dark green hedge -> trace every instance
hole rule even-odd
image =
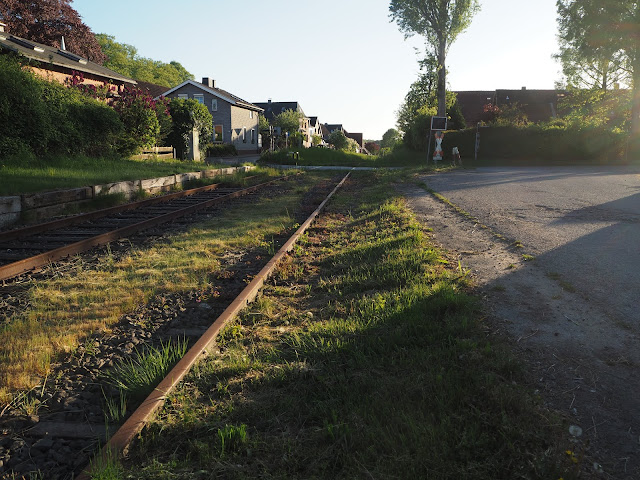
[[[480,148],[477,164],[551,164],[558,165],[627,163],[627,133],[599,128],[578,128],[572,127],[531,125],[526,127],[504,126],[493,126],[480,129]],[[445,160],[451,160],[451,149],[456,146],[459,148],[463,161],[468,166],[474,158],[474,149],[476,129],[446,132],[443,144]]]
[[[37,155],[63,153],[95,155],[108,155],[114,152],[123,127],[117,113],[107,105],[84,95],[80,91],[38,78],[32,73],[22,68],[18,57],[10,54],[2,54],[0,58],[0,136],[0,156],[28,153]]]
[[[206,156],[210,157],[238,156],[238,152],[235,145],[227,144],[216,144],[208,143],[206,151]]]

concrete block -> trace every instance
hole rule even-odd
[[[203,178],[213,178],[217,176],[221,175],[221,169],[210,169],[202,172],[203,176]]]
[[[7,214],[20,213],[21,209],[21,200],[20,196],[4,196],[0,198],[0,214]]]
[[[184,184],[184,183],[189,181],[198,180],[202,178],[202,172],[188,172],[190,173],[177,174],[175,175],[176,179],[176,184]]]
[[[118,194],[123,193],[127,199],[131,198],[140,188],[140,180],[135,180],[133,181],[127,181],[110,183],[101,185],[97,185],[93,186],[94,192],[94,197],[101,195]]]
[[[176,175],[170,175],[172,176],[161,177],[143,180],[140,180],[140,188],[145,191],[152,193],[155,193],[161,191],[167,191],[171,189],[176,183]]]
[[[63,203],[67,203],[85,200],[93,198],[93,187],[81,187],[75,189],[51,191],[32,194],[25,194],[21,196],[22,200],[22,206],[23,210],[28,210]]]

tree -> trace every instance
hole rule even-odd
[[[82,21],[77,11],[70,6],[71,0],[0,0],[0,20],[7,25],[10,32],[15,35],[47,45],[60,48],[62,36],[64,36],[66,48],[70,51],[94,62],[102,64],[106,58],[101,49],[92,31]]]
[[[631,147],[635,153],[640,153],[640,3],[636,0],[603,0],[599,2],[595,0],[558,0],[558,8],[565,8],[569,16],[566,21],[566,25],[561,26],[561,34],[574,44],[579,46],[585,58],[600,58],[606,52],[616,58],[622,58],[631,78],[632,90],[631,117]],[[579,36],[585,37],[580,40]]]
[[[157,84],[162,86],[171,87],[175,86],[189,79],[194,79],[194,76],[190,73],[177,61],[172,61],[168,64],[139,56],[136,47],[126,44],[117,42],[113,36],[102,34],[97,34],[96,38],[106,56],[105,66],[123,75],[139,80]]]
[[[433,87],[436,76],[434,69],[420,74],[418,80],[411,85],[404,102],[400,107],[397,113],[397,124],[400,130],[406,134],[411,130],[415,123],[418,111],[425,108],[436,107],[436,93]],[[454,92],[446,91],[446,115],[449,120],[448,125],[448,129],[463,129],[466,125],[456,94]],[[432,62],[428,60],[420,63],[425,68],[433,68]]]
[[[338,150],[344,150],[348,149],[349,145],[349,140],[341,129],[335,129],[329,136],[327,142],[332,145]]]
[[[368,152],[375,155],[379,152],[381,147],[380,146],[377,142],[373,141],[367,141],[364,146]]]
[[[393,148],[397,143],[401,142],[401,136],[399,132],[393,128],[389,128],[383,135],[381,142],[381,148]]]
[[[397,23],[406,38],[416,34],[423,36],[437,62],[437,94],[438,116],[446,116],[446,57],[449,47],[456,39],[458,35],[468,27],[474,14],[480,9],[477,0],[391,0],[390,9],[390,18]]]
[[[624,53],[618,46],[606,39],[607,32],[601,30],[601,24],[611,24],[615,21],[611,16],[612,12],[607,9],[601,0],[558,0],[557,4],[560,53],[553,57],[561,62],[568,87],[585,88],[589,89],[594,88],[605,90],[610,89],[614,84],[628,80],[629,76]]]
[[[288,132],[291,134],[298,132],[300,128],[300,121],[302,118],[302,113],[291,109],[288,109],[275,116],[273,121],[273,125],[281,128],[283,133]]]
[[[184,158],[187,152],[188,140],[189,133],[195,128],[199,133],[200,150],[204,151],[208,142],[210,142],[213,134],[213,119],[206,106],[193,99],[183,99],[173,98],[169,104],[169,108],[173,124],[168,140],[176,149],[179,157]]]

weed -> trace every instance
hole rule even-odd
[[[247,443],[247,439],[246,424],[239,425],[241,426],[230,425],[226,425],[222,428],[217,428],[217,437],[219,444],[220,458],[224,457],[226,452],[227,453],[236,451]]]
[[[522,257],[523,260],[526,261],[531,261],[535,260],[536,257],[528,254],[523,254]]]
[[[149,347],[143,350],[136,350],[135,355],[104,373],[104,379],[107,383],[116,388],[122,393],[126,393],[136,400],[143,400],[177,362],[187,351],[188,343],[186,339],[161,344],[159,348]]]
[[[125,393],[120,390],[119,393],[115,399],[111,397],[107,398],[103,391],[103,395],[105,398],[105,402],[104,407],[105,415],[109,421],[117,423],[124,419],[126,415],[127,409],[127,397]]]

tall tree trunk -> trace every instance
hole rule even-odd
[[[446,117],[446,57],[446,40],[441,40],[438,49],[438,83],[437,87],[438,103],[438,117]]]

